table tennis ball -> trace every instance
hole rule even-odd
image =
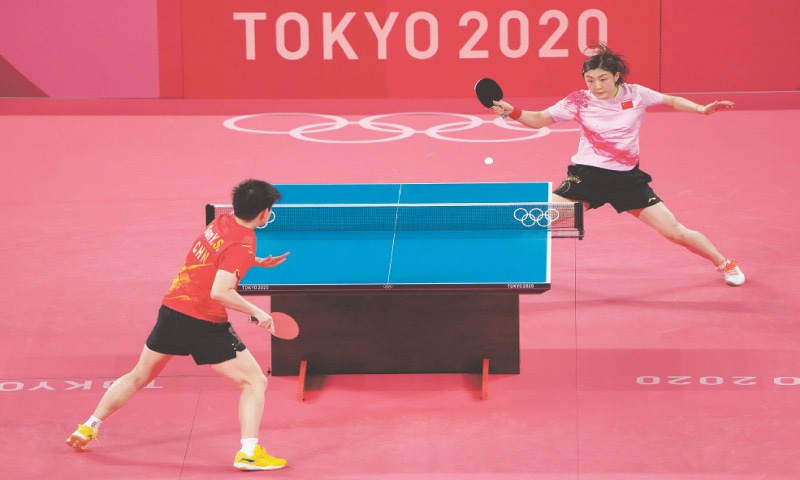
[[[493,158],[491,157],[486,157],[484,161],[484,162],[486,165],[490,165],[493,164]]]

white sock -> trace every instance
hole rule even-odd
[[[98,418],[94,416],[90,416],[89,418],[84,425],[89,426],[96,432],[100,429],[99,428],[103,421]]]
[[[255,447],[258,443],[258,438],[242,438],[241,441],[241,451],[248,456],[253,456]]]
[[[717,269],[720,270],[724,268],[727,264],[728,262],[727,258],[721,265],[717,266]]]

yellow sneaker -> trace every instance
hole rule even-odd
[[[253,456],[248,456],[242,451],[237,452],[233,465],[240,470],[274,470],[284,468],[288,464],[286,460],[270,456],[262,446],[256,445]]]
[[[89,442],[93,439],[97,437],[97,432],[90,426],[79,424],[77,429],[70,435],[66,441],[66,444],[77,451],[86,451]]]

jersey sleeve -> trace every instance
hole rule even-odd
[[[236,274],[239,279],[243,278],[247,272],[253,265],[255,261],[255,253],[252,245],[236,244],[227,248],[221,255],[218,264],[218,269],[227,271]]]
[[[575,91],[552,106],[547,109],[548,112],[553,119],[557,122],[564,122],[572,120],[578,115],[580,108],[586,105],[587,101],[586,94],[581,91]]]
[[[641,85],[634,85],[638,92],[640,96],[645,107],[648,107],[663,104],[664,100],[664,95],[659,92],[643,86]]]
[[[548,112],[553,119],[557,122],[565,122],[573,119],[576,113],[574,108],[569,108],[566,103],[564,99],[551,106],[547,108]]]

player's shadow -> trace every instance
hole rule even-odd
[[[305,376],[304,395],[303,401],[312,401],[320,397],[321,393],[328,382],[329,375],[323,374],[313,374]]]
[[[345,388],[355,390],[362,388],[367,388],[372,391],[384,391],[388,393],[397,389],[407,389],[409,385],[413,385],[415,391],[428,389],[432,391],[440,389],[449,389],[455,386],[461,386],[476,400],[482,399],[483,377],[481,372],[473,373],[439,373],[429,374],[425,373],[395,374],[391,373],[385,374],[378,373],[358,374],[367,380],[358,384],[345,381],[348,374],[331,375],[325,374],[310,374],[306,376],[302,393],[302,401],[313,402],[320,399],[327,388]],[[433,382],[426,379],[426,375],[448,375],[447,381],[441,382]],[[513,375],[497,374],[489,376],[489,383]],[[399,380],[400,375],[405,378]],[[298,385],[298,399],[300,394]],[[387,378],[392,380],[387,382]]]

